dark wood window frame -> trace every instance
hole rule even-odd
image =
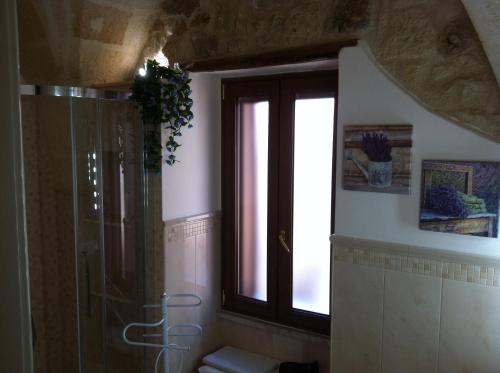
[[[288,237],[292,237],[293,165],[293,134],[294,102],[298,98],[335,97],[333,148],[332,161],[331,233],[334,233],[335,199],[336,131],[338,100],[338,70],[330,70],[304,73],[245,78],[222,79],[222,147],[221,151],[222,165],[222,275],[223,309],[291,326],[324,334],[330,334],[330,316],[292,308],[292,256],[280,247],[277,238],[280,229],[285,229]],[[267,272],[267,303],[239,295],[237,283],[237,256],[236,155],[236,125],[237,109],[239,100],[246,97],[261,97],[269,100],[268,201]]]

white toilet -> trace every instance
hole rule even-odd
[[[202,361],[204,365],[197,370],[201,373],[269,373],[278,372],[280,361],[261,355],[228,346],[225,346],[217,351],[204,357]]]

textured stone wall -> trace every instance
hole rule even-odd
[[[19,16],[21,71],[26,83],[88,85],[130,81],[135,70],[145,57],[154,55],[161,47],[171,61],[183,62],[218,57],[243,55],[292,47],[355,38],[366,39],[377,62],[396,80],[430,109],[474,131],[500,142],[500,90],[476,33],[460,0],[181,0],[43,0],[19,0]]]
[[[377,27],[365,36],[378,62],[406,88],[416,96],[433,111],[500,141],[500,90],[490,65],[475,31],[460,1],[456,0],[424,1],[388,0],[381,2],[373,19]]]
[[[376,60],[392,77],[430,109],[472,130],[500,142],[500,90],[476,33],[460,0],[276,0],[272,1],[262,0],[192,0],[181,2],[166,0],[162,6],[163,13],[158,21],[168,31],[164,53],[172,60],[181,62],[211,58],[244,55],[296,46],[354,38],[366,39]],[[152,35],[150,42],[154,44],[157,37]]]
[[[142,52],[158,13],[161,0],[64,0],[18,0],[18,17],[21,72],[24,82],[29,83],[69,85],[89,85],[121,82],[130,80],[142,56]]]
[[[500,6],[500,2],[497,0],[485,0],[481,1],[471,0],[461,0],[477,32],[483,46],[485,52],[491,64],[498,83],[500,84]]]

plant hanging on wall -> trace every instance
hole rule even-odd
[[[135,101],[140,111],[144,128],[144,141],[145,169],[160,173],[162,156],[161,129],[163,124],[168,131],[168,138],[165,144],[166,153],[166,164],[173,165],[178,161],[174,153],[181,145],[177,140],[181,137],[184,127],[191,128],[193,116],[191,109],[193,102],[190,97],[191,93],[189,74],[176,65],[172,68],[160,65],[156,60],[148,60],[144,69],[135,77],[132,88],[131,100]]]

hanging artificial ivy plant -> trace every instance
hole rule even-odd
[[[162,66],[155,60],[148,60],[142,74],[137,74],[134,79],[131,98],[139,108],[144,128],[144,142],[145,168],[159,173],[161,169],[161,162],[163,149],[161,141],[161,126],[168,130],[168,139],[165,145],[166,153],[166,164],[173,165],[178,161],[174,153],[181,145],[177,140],[182,134],[183,129],[192,127],[193,114],[191,110],[193,102],[190,97],[191,93],[189,75],[176,64],[173,68]]]

